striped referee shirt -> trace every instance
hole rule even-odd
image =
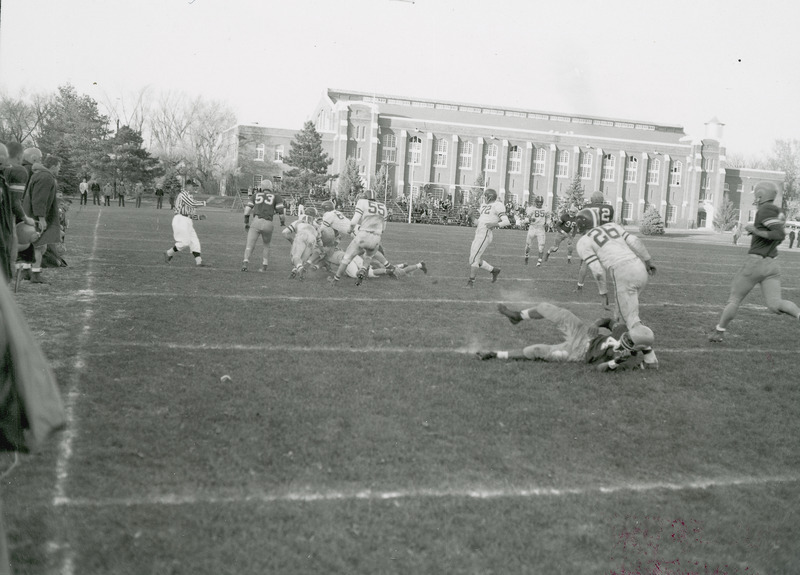
[[[204,202],[194,200],[192,196],[185,190],[183,190],[178,195],[175,201],[173,212],[176,214],[191,217],[195,215],[195,208],[204,205]]]

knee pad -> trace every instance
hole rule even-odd
[[[638,349],[643,349],[649,347],[651,347],[654,341],[654,335],[651,329],[640,323],[629,330],[630,339]]]

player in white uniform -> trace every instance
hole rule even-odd
[[[329,200],[325,200],[321,205],[323,211],[322,222],[320,233],[323,248],[326,252],[330,252],[338,246],[342,236],[350,234],[350,221],[340,211],[336,210],[333,202]]]
[[[501,269],[492,266],[482,259],[484,252],[493,240],[493,228],[510,226],[510,222],[505,211],[505,206],[497,198],[497,192],[492,189],[486,189],[484,196],[485,202],[480,206],[477,227],[470,251],[470,273],[466,288],[473,288],[479,267],[488,271],[492,274],[492,283],[496,282]]]
[[[541,266],[546,240],[545,226],[548,216],[548,212],[543,207],[543,198],[537,195],[534,199],[534,203],[526,208],[526,219],[529,226],[526,240],[524,264],[528,266],[530,250],[535,239],[537,243],[538,254],[537,266]]]
[[[630,234],[617,224],[612,222],[600,225],[599,213],[594,209],[584,209],[579,211],[576,217],[577,232],[586,234],[578,241],[577,248],[578,256],[585,261],[594,276],[599,281],[605,271],[614,283],[618,315],[626,324],[629,331],[621,340],[622,347],[630,351],[642,350],[644,354],[644,367],[658,369],[658,361],[651,347],[654,340],[653,332],[641,322],[639,315],[639,303],[638,296],[647,284],[649,276],[654,275],[656,271],[647,248],[638,238]]]
[[[291,241],[292,245],[291,250],[291,256],[293,267],[290,278],[297,278],[301,280],[305,277],[306,268],[304,264],[308,259],[317,244],[318,234],[320,224],[315,220],[317,213],[315,208],[309,207],[304,214],[283,230],[282,234]]]
[[[367,276],[367,271],[379,247],[388,216],[388,211],[384,204],[376,200],[374,191],[368,189],[359,198],[356,204],[355,212],[350,222],[350,232],[355,231],[358,226],[355,236],[346,250],[342,261],[334,275],[328,279],[333,283],[337,283],[356,254],[362,256],[363,262],[356,279],[356,285],[360,285]]]

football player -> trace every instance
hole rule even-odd
[[[263,247],[261,272],[266,272],[268,265],[269,250],[274,227],[273,222],[275,213],[279,215],[281,227],[285,226],[285,211],[283,201],[280,195],[272,192],[272,181],[267,180],[262,182],[262,186],[250,196],[244,212],[244,222],[247,233],[246,245],[241,272],[248,272],[248,262],[258,237],[262,237]],[[250,221],[252,213],[253,219],[252,225]]]
[[[591,196],[589,204],[583,207],[590,209],[596,209],[598,213],[599,222],[603,224],[612,222],[614,218],[614,207],[605,203],[605,199],[603,193],[599,191],[594,191]],[[578,275],[577,287],[577,291],[581,291],[584,286],[586,276],[588,272],[588,265],[582,260]],[[608,300],[607,291],[605,285],[605,273],[602,280],[598,280],[598,289],[604,306],[608,306]]]
[[[627,331],[627,326],[608,318],[602,318],[589,325],[568,310],[548,303],[540,303],[530,308],[520,311],[511,310],[502,304],[498,304],[498,311],[507,317],[511,323],[516,325],[524,320],[537,319],[547,319],[558,328],[564,339],[561,343],[552,345],[544,344],[533,344],[518,350],[504,351],[478,351],[477,356],[483,360],[495,359],[534,360],[553,362],[581,362],[595,365],[598,371],[621,371],[642,366],[642,359],[638,348],[626,349],[623,344]]]
[[[367,278],[372,278],[387,275],[398,279],[412,273],[417,270],[422,270],[424,274],[427,274],[427,267],[425,263],[421,262],[412,265],[400,264],[396,266],[388,266],[378,260],[385,259],[377,257],[380,252],[378,252],[367,269]],[[349,277],[356,279],[360,270],[364,267],[364,262],[361,256],[355,255],[345,269],[345,273]],[[345,255],[344,251],[337,248],[326,259],[332,265],[336,266],[340,265]]]
[[[308,207],[305,211],[303,216],[298,216],[298,218],[283,230],[282,234],[291,241],[292,245],[290,253],[293,267],[290,277],[291,279],[298,278],[300,281],[304,279],[306,271],[305,263],[308,259],[317,243],[320,224],[316,221],[317,213],[315,207]]]
[[[492,274],[492,282],[495,283],[500,272],[500,268],[494,267],[489,264],[482,258],[485,251],[491,243],[493,238],[493,229],[510,226],[510,222],[505,210],[505,206],[498,199],[497,192],[493,189],[487,189],[484,194],[484,200],[479,209],[479,217],[477,223],[477,227],[470,251],[470,273],[466,288],[473,288],[479,267],[488,271]]]
[[[524,263],[528,266],[530,250],[533,244],[534,239],[536,239],[538,252],[537,267],[541,266],[546,240],[545,226],[548,218],[548,211],[543,208],[544,201],[542,197],[537,195],[533,201],[533,205],[529,205],[526,209],[526,219],[529,227],[526,239],[525,254]]]
[[[339,245],[342,235],[350,235],[350,222],[340,211],[336,210],[333,201],[327,200],[320,205],[323,211],[322,222],[320,233],[323,248],[329,252]]]
[[[556,224],[556,230],[557,234],[554,245],[545,253],[544,261],[547,262],[551,254],[557,252],[562,242],[567,239],[567,263],[571,263],[571,259],[573,251],[573,238],[576,232],[575,219],[579,209],[574,205],[570,205],[567,211],[561,215],[560,219]]]
[[[375,191],[367,190],[359,196],[353,217],[351,218],[349,232],[353,233],[358,225],[358,231],[345,252],[343,259],[334,275],[328,279],[333,283],[337,283],[355,255],[362,255],[363,262],[356,279],[356,285],[360,285],[367,276],[367,272],[380,244],[382,235],[386,225],[388,214],[386,206],[375,199]]]
[[[584,209],[579,211],[576,217],[576,228],[579,233],[585,234],[577,243],[578,256],[585,261],[600,286],[604,285],[604,273],[614,282],[618,316],[623,319],[629,331],[621,340],[621,345],[627,350],[642,349],[644,353],[644,367],[658,369],[657,357],[651,347],[654,340],[653,332],[641,322],[639,315],[639,303],[638,296],[647,284],[649,276],[654,275],[656,271],[647,248],[638,238],[630,234],[617,224],[612,222],[601,225],[598,212],[594,209]]]
[[[714,331],[708,339],[712,342],[722,342],[728,325],[734,318],[742,301],[756,285],[760,284],[768,309],[773,313],[782,313],[800,319],[800,309],[795,303],[783,299],[780,281],[780,267],[777,261],[778,246],[785,238],[785,216],[773,202],[778,194],[777,185],[772,182],[759,182],[754,189],[754,205],[758,206],[754,222],[744,228],[752,237],[747,259],[732,281],[730,296]]]

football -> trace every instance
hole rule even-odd
[[[35,227],[23,222],[19,222],[16,227],[17,235],[19,244],[18,249],[22,250],[26,249],[29,245],[37,240],[41,235],[36,231]]]

